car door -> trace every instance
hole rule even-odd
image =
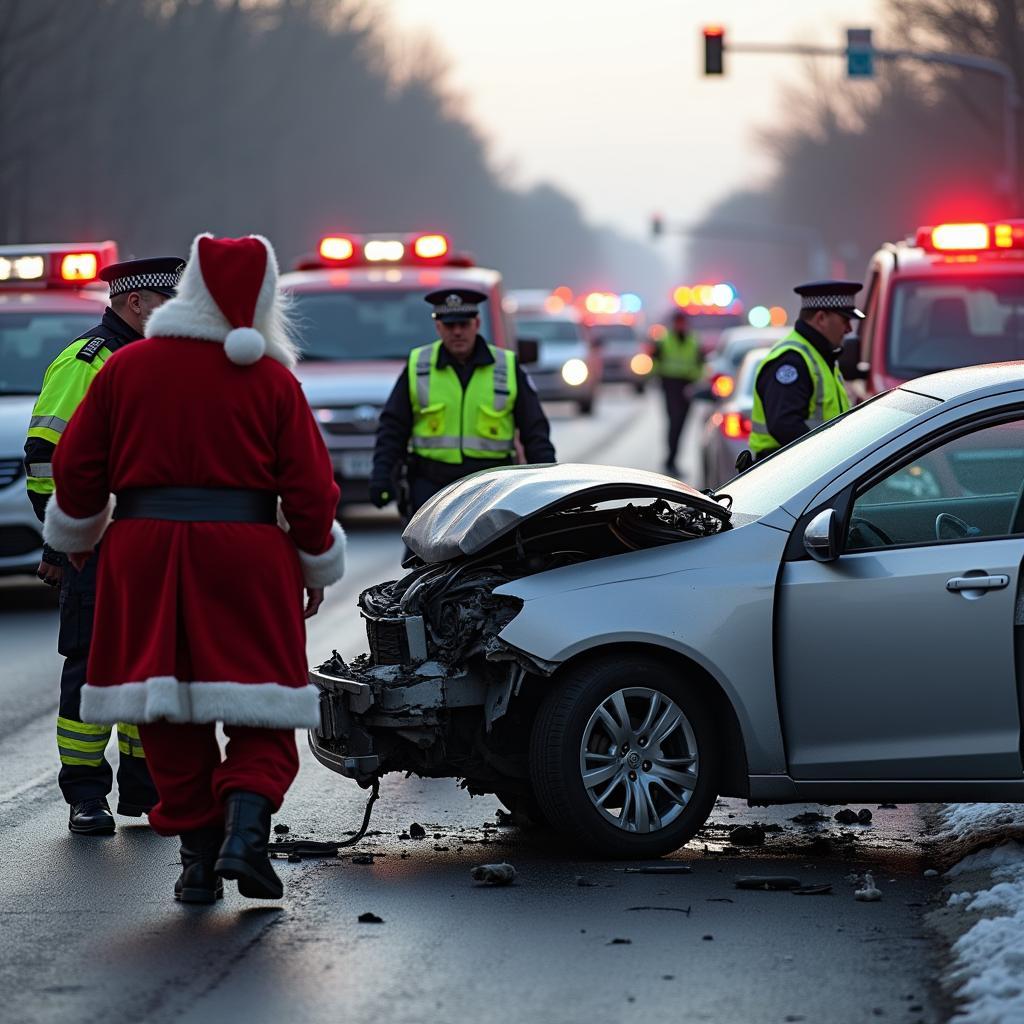
[[[971,427],[915,453],[855,487],[846,521],[842,555],[831,563],[802,558],[785,563],[780,578],[776,633],[779,696],[791,775],[796,779],[907,780],[1014,778],[1022,776],[1019,658],[1024,618],[1020,587],[1024,540],[1024,419],[1017,418]]]

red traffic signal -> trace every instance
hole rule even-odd
[[[704,26],[703,32],[705,48],[705,75],[722,75],[724,71],[724,47],[725,31],[722,26]]]

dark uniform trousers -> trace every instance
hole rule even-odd
[[[692,382],[681,378],[662,377],[662,382],[668,419],[667,446],[667,464],[674,464],[677,456],[680,438],[683,430],[690,405],[689,390]]]
[[[70,804],[106,796],[112,789],[113,771],[103,751],[110,727],[80,723],[80,695],[85,683],[96,596],[98,551],[79,573],[65,559],[59,598],[60,613],[59,620],[58,652],[65,657],[60,686],[58,741],[62,762],[58,780],[64,798]],[[149,774],[136,727],[119,724],[117,728],[120,757],[117,778],[120,801],[147,809],[157,804],[157,794]]]

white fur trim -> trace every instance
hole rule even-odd
[[[319,723],[319,692],[313,685],[294,687],[273,682],[251,683],[227,682],[180,682],[174,677],[150,677],[147,681],[104,686],[86,684],[81,691],[80,715],[83,721],[98,724],[111,724],[121,721],[144,723],[162,720],[177,723],[221,722],[225,724],[277,728],[315,728]]]
[[[198,242],[200,237],[214,237],[207,233],[198,236],[193,241],[188,260],[174,297],[156,309],[147,320],[146,331],[149,337],[180,337],[222,343],[232,328],[212,297],[202,276],[198,255]],[[290,368],[297,362],[297,349],[290,335],[290,324],[287,314],[288,301],[278,289],[278,265],[273,248],[266,237],[255,235],[267,248],[267,266],[257,300],[253,326],[264,338],[267,355]]]
[[[101,539],[111,520],[115,501],[111,495],[106,507],[94,516],[78,518],[70,516],[59,505],[55,492],[46,506],[43,528],[44,541],[53,549],[66,553],[80,553],[92,551]]]
[[[332,545],[321,554],[311,554],[297,548],[302,569],[305,586],[312,588],[322,588],[338,582],[343,576],[345,569],[345,559],[347,542],[345,534],[339,523],[335,522],[331,531]]]
[[[254,364],[266,353],[266,343],[261,333],[253,328],[247,327],[240,327],[232,330],[226,335],[224,342],[225,352],[230,361],[236,364],[246,366]]]

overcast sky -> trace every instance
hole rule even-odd
[[[465,108],[489,140],[496,165],[512,169],[512,180],[520,185],[546,179],[562,186],[581,202],[589,219],[645,236],[651,212],[660,211],[670,219],[689,222],[732,188],[763,180],[771,164],[757,143],[756,130],[782,119],[782,85],[799,81],[806,71],[801,58],[727,53],[724,78],[704,78],[701,25],[723,24],[729,41],[845,44],[846,27],[876,27],[887,0],[500,0],[381,0],[400,28],[432,35],[451,62],[450,84],[464,98]]]

